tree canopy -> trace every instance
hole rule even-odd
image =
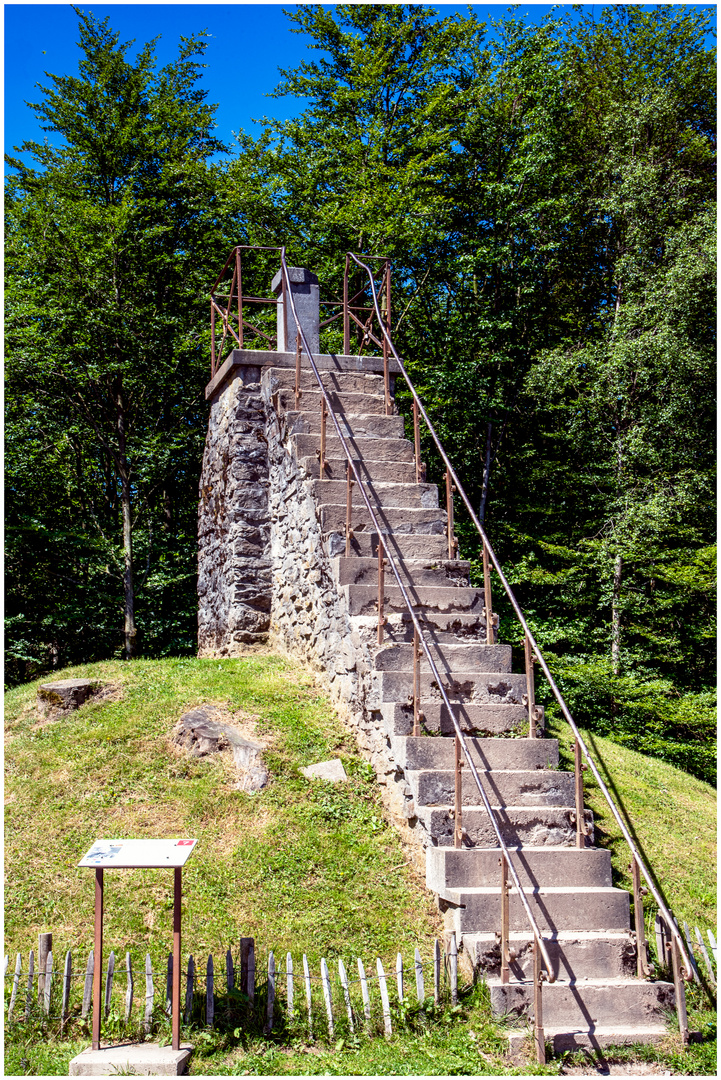
[[[427,5],[301,5],[289,17],[309,46],[308,60],[282,76],[275,96],[293,94],[307,103],[295,120],[270,123],[258,139],[242,134],[229,157],[213,165],[212,110],[196,86],[203,36],[182,43],[177,62],[157,72],[151,44],[132,63],[106,23],[80,16],[83,61],[78,78],[53,76],[36,111],[67,143],[59,151],[35,145],[36,169],[16,163],[7,198],[9,631],[19,679],[60,659],[95,658],[136,647],[149,653],[192,648],[195,490],[205,424],[201,393],[207,370],[204,293],[231,242],[287,245],[292,260],[317,272],[326,296],[338,298],[345,250],[388,255],[393,259],[394,337],[579,722],[712,779],[714,653],[715,53],[705,45],[711,11],[694,6],[609,5],[599,13],[556,8],[536,27],[512,12],[488,28],[469,15],[440,18]],[[137,638],[117,622],[127,595],[129,556],[137,600]],[[460,515],[461,550],[478,564],[478,539]],[[501,636],[514,641],[517,630],[504,609]],[[429,479],[440,480],[440,465],[427,445]],[[340,348],[338,332],[330,329],[324,347]]]

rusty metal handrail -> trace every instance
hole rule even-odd
[[[444,449],[401,359],[381,318],[371,270],[353,253],[347,253],[368,274],[374,305],[381,329],[412,395],[414,402],[424,419],[435,444],[481,538],[519,621],[567,722],[575,737],[641,872],[667,924],[682,957],[687,981],[693,978],[693,969],[682,937],[657,889],[605,784],[546,663],[517,602],[484,530]]]
[[[349,465],[361,493],[372,522],[379,536],[379,550],[383,548],[411,618],[415,630],[454,726],[455,731],[480,794],[487,814],[495,832],[499,846],[507,861],[509,869],[548,973],[548,982],[555,982],[556,978],[545,944],[522,887],[486,793],[466,744],[466,740],[452,706],[406,589],[402,581],[394,558],[387,545],[383,544],[381,528],[372,506],[324,385],[296,311],[289,281],[284,246],[281,250],[281,268],[287,288],[287,294],[298,334],[309,361]],[[373,289],[374,304],[377,298]]]

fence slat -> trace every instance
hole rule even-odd
[[[5,953],[4,962],[4,977],[7,976],[7,972],[9,963],[9,955]]]
[[[302,959],[303,964],[305,988],[307,1007],[309,1034],[312,1038],[312,1031],[313,1027],[312,1018],[312,999],[311,980],[307,958],[304,953]]]
[[[172,953],[168,955],[167,963],[166,982],[166,995],[165,1008],[166,1014],[170,1016],[172,1013],[172,991],[173,969],[173,958]]]
[[[145,981],[146,987],[144,1025],[146,1033],[150,1032],[152,1024],[152,1018],[154,1006],[154,1001],[155,991],[152,973],[152,963],[149,953],[146,953],[145,966]]]
[[[212,953],[208,958],[206,970],[206,1025],[212,1027],[214,1023],[214,967]]]
[[[253,939],[246,937],[240,937],[240,987],[242,992],[247,995],[248,993],[248,960],[250,943]]]
[[[399,952],[396,959],[396,978],[399,1003],[404,1004],[404,993],[403,970],[403,962],[401,953]]]
[[[234,989],[235,981],[235,976],[234,965],[231,951],[229,948],[226,953],[226,985],[229,992]]]
[[[695,934],[709,978],[712,987],[716,987],[716,981],[708,952],[704,944],[702,934],[697,926],[695,929]]]
[[[338,963],[339,971],[339,975],[347,1012],[350,1030],[354,1034],[354,1027],[353,1012],[349,993],[347,973],[345,967],[340,957]]]
[[[268,959],[267,1003],[266,1014],[266,1021],[264,1030],[265,1034],[271,1034],[273,1027],[274,1011],[274,1007],[276,987],[276,980],[275,959],[274,954],[271,950]]]
[[[72,974],[72,962],[71,951],[68,949],[65,959],[63,981],[63,989],[61,1003],[61,1027],[64,1026],[68,1013]]]
[[[81,1015],[82,1020],[87,1018],[90,1010],[92,998],[92,988],[94,972],[94,950],[90,950],[87,963],[84,984],[84,988]]]
[[[357,961],[364,1009],[364,1015],[366,1023],[369,1024],[371,1019],[371,1007],[368,987],[366,974],[363,963],[360,956]]]
[[[26,1002],[26,1016],[27,1018],[30,1014],[32,1003],[32,994],[34,974],[34,963],[35,959],[33,950],[31,950],[29,956],[29,967]]]
[[[321,958],[321,978],[325,1005],[326,1009],[329,1035],[332,1039],[334,1036],[334,1024],[333,1020],[331,991],[329,974],[327,964],[325,958]]]
[[[38,935],[38,947],[37,962],[38,966],[37,981],[37,997],[38,1005],[42,1006],[44,999],[45,975],[48,953],[52,950],[53,936],[52,932],[45,932]]]
[[[707,930],[707,934],[714,958],[717,963],[717,944],[714,935],[711,930]]]
[[[192,1016],[194,996],[194,986],[195,968],[194,957],[190,955],[187,968],[185,1003],[185,1023],[189,1024]]]
[[[384,1023],[384,1031],[386,1036],[392,1035],[392,1030],[389,1000],[385,973],[380,958],[376,959],[379,988],[381,997]]]
[[[451,995],[451,1001],[454,1006],[458,1003],[458,977],[457,946],[455,932],[450,934],[448,957],[449,963],[450,991]]]
[[[45,975],[43,991],[43,1006],[45,1014],[49,1015],[50,1009],[51,989],[53,970],[53,955],[51,949],[47,955],[45,969]]]
[[[134,984],[130,952],[126,952],[126,984],[125,1007],[125,1018],[126,1024],[130,1020],[132,1008],[134,989]]]
[[[111,1000],[115,961],[115,954],[111,951],[108,961],[106,975],[105,992],[104,1013],[105,1019],[109,1015]]]
[[[439,1004],[440,1000],[440,972],[441,962],[440,944],[438,939],[435,939],[434,944],[434,999],[436,1004]]]
[[[22,958],[20,952],[17,955],[10,1000],[8,1012],[8,1021],[12,1018],[15,1006],[20,978],[22,974]]]
[[[289,1019],[293,1017],[294,1013],[294,999],[293,976],[293,967],[292,956],[289,951],[286,957],[286,974],[287,996],[287,1015]]]
[[[422,963],[419,950],[416,946],[415,951],[415,974],[417,998],[418,1003],[422,1005],[425,999],[424,981]]]
[[[256,974],[256,959],[254,938],[249,939],[248,956],[248,972],[247,995],[251,1003],[255,1001]]]

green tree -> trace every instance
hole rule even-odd
[[[187,620],[194,544],[191,510],[204,427],[202,389],[206,376],[202,293],[225,245],[217,222],[218,170],[208,158],[224,149],[212,133],[214,111],[198,86],[204,35],[182,40],[176,62],[157,69],[153,42],[140,49],[134,62],[106,21],[78,11],[82,56],[77,77],[51,75],[41,103],[32,106],[48,132],[60,136],[59,144],[24,143],[20,150],[34,159],[32,167],[13,157],[6,199],[7,390],[14,447],[9,469],[10,615],[29,617],[35,550],[61,531],[72,548],[83,549],[84,571],[62,570],[75,590],[106,593],[111,604],[122,603],[124,654],[136,653],[137,563],[145,567],[140,581],[148,593],[148,633],[163,594],[172,591]],[[25,465],[28,457],[42,459],[42,475],[54,474],[48,493],[60,503],[50,513]],[[59,595],[54,612],[38,597],[50,621],[63,619]],[[78,655],[67,635],[60,651],[66,657]],[[98,626],[101,653],[110,645]],[[87,616],[97,601],[79,605]]]

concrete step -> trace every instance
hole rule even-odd
[[[399,561],[399,569],[405,585],[421,586],[469,587],[469,575],[470,563],[462,560],[431,560],[414,559]],[[339,585],[359,584],[372,585],[377,584],[378,563],[377,559],[352,556],[333,559],[333,568],[336,581]],[[410,653],[412,661],[412,650],[409,646]]]
[[[561,981],[543,984],[542,1001],[544,1027],[566,1031],[577,1029],[588,1031],[592,1027],[620,1025],[626,1026],[661,1027],[666,1020],[668,1013],[675,1008],[675,996],[673,984],[660,981],[656,982],[627,978],[587,980],[579,983]],[[533,1012],[533,982],[513,982],[503,985],[495,980],[489,980],[492,1011],[496,1016],[527,1017]]]
[[[430,587],[420,586],[408,590],[411,601],[416,608],[433,609],[439,612],[475,614],[483,609],[483,595],[482,590],[467,588]],[[349,615],[370,614],[377,609],[378,587],[369,585],[350,585],[342,587],[347,596]],[[397,585],[389,584],[388,577],[390,572],[386,568],[384,596],[384,606],[386,613],[405,613],[407,609],[405,601]],[[429,511],[417,511],[418,515]],[[408,516],[413,512],[407,511]]]
[[[448,614],[416,609],[416,614],[426,639],[438,644],[472,642],[485,643],[485,628],[482,615],[456,613]],[[387,613],[383,639],[386,644],[413,641],[413,626],[409,613]],[[377,614],[349,615],[352,626],[359,634],[364,642],[375,645],[377,637]]]
[[[371,481],[398,483],[416,483],[415,465],[413,461],[406,460],[402,461],[384,460],[378,461],[355,461],[361,476]],[[343,457],[326,457],[326,465],[325,478],[345,481],[347,458]],[[318,458],[314,455],[301,458],[300,464],[310,478],[320,478],[320,467]]]
[[[574,806],[574,777],[572,773],[547,769],[525,770],[494,770],[477,773],[492,806]],[[406,771],[406,778],[412,789],[417,806],[443,806],[454,802],[455,771],[441,770]],[[464,806],[482,806],[482,800],[473,776],[468,768],[462,770],[462,800]]]
[[[524,807],[504,806],[495,808],[495,816],[505,843],[510,846],[556,847],[563,846],[574,847],[576,839],[575,810],[571,807],[549,806]],[[416,817],[422,820],[429,834],[437,846],[452,847],[454,838],[453,806],[437,807],[415,806]],[[497,846],[496,834],[484,808],[466,807],[463,812],[464,846],[485,848]],[[594,841],[592,811],[586,810],[584,814],[588,842],[592,846]]]
[[[509,848],[510,857],[522,886],[535,887],[560,881],[569,886],[608,887],[612,885],[610,852],[604,849],[592,848],[547,847],[537,848]],[[432,891],[444,893],[449,889],[462,889],[468,887],[497,887],[500,882],[500,858],[498,848],[469,848],[453,849],[436,847],[427,849],[426,868],[426,885]]]
[[[438,490],[436,484],[397,483],[372,481],[367,484],[366,492],[373,507],[392,508],[419,508],[432,509],[438,507]],[[314,479],[307,482],[317,504],[322,506],[335,504],[344,506],[344,524],[347,493],[346,480]],[[357,484],[352,486],[352,511],[351,524],[354,529],[356,520],[363,520],[357,516],[361,507],[365,512],[365,503]]]
[[[437,508],[387,508],[376,505],[372,507],[377,521],[381,528],[382,532],[431,534],[444,536],[446,529],[446,512]],[[346,518],[346,503],[324,504],[319,507],[319,513],[321,528],[324,533],[337,532],[344,534]],[[375,526],[367,508],[363,505],[354,509],[352,524],[354,535],[366,531],[375,531]],[[387,567],[387,573],[391,572]]]
[[[513,735],[528,731],[528,710],[522,705],[488,703],[482,704],[459,702],[457,706],[457,715],[463,733],[482,733],[497,736],[507,734]],[[412,730],[413,712],[407,700],[380,704],[385,731],[391,736],[409,736]],[[434,702],[422,702],[423,715],[422,728],[424,736],[438,734],[450,736],[456,733],[445,704]]]
[[[557,768],[559,759],[558,740],[541,738],[522,738],[506,739],[469,737],[466,741],[470,756],[478,769],[519,769],[524,770]],[[419,770],[433,768],[450,769],[454,767],[454,742],[452,738],[422,736],[410,737],[392,737],[391,744],[394,759],[402,770]],[[459,852],[460,855],[476,855],[472,852]]]
[[[349,440],[349,450],[353,456],[368,461],[412,462],[414,458],[413,444],[409,440],[401,438],[377,438],[358,437]],[[315,457],[320,448],[320,435],[302,433],[289,436],[298,458]],[[345,453],[337,436],[329,431],[326,443],[326,453],[329,458],[345,458]]]
[[[597,1050],[610,1047],[640,1044],[653,1046],[669,1036],[669,1027],[660,1024],[652,1025],[645,1024],[625,1025],[619,1023],[610,1025],[592,1025],[585,1028],[572,1028],[568,1026],[554,1027],[544,1026],[544,1041],[551,1044],[554,1054],[581,1049]],[[525,1045],[531,1050],[532,1031],[528,1027],[521,1030],[509,1030],[507,1034],[509,1045],[509,1054],[514,1055],[520,1052]],[[589,1074],[597,1075],[598,1071],[595,1067],[589,1070]]]
[[[507,671],[511,665],[511,646],[503,645],[440,643],[430,642],[430,650],[437,668],[440,672],[495,671]],[[376,670],[407,672],[413,668],[413,644],[395,644],[382,648],[375,654],[374,665]],[[424,652],[420,658],[421,672],[430,672],[430,666]]]
[[[388,439],[403,440],[405,433],[404,417],[372,414],[361,415],[338,413],[336,416],[344,438],[358,440]],[[320,410],[316,412],[291,410],[285,413],[286,435],[307,434],[320,436],[321,424]],[[326,436],[333,436],[340,446],[330,414],[326,414]]]
[[[453,672],[440,675],[444,688],[451,703],[460,702],[480,704],[517,703],[525,687],[525,676],[504,672]],[[375,707],[376,702],[406,702],[413,693],[413,672],[375,672],[371,694],[373,701],[371,707]],[[421,673],[420,678],[421,705],[441,702],[440,688],[433,675],[428,673]],[[510,668],[510,656],[507,663]]]
[[[390,533],[382,531],[383,541],[397,560],[409,560],[413,559],[436,560],[447,559],[447,544],[445,525],[441,533],[402,532]],[[371,529],[356,531],[351,543],[352,558],[374,558],[377,566],[378,543],[378,533]],[[345,509],[342,523],[338,522],[335,529],[328,531],[324,536],[329,557],[343,556],[345,552]]]
[[[360,394],[368,397],[379,396],[383,401],[384,391],[383,375],[345,371],[322,371],[321,376],[324,387],[337,393]],[[263,380],[267,380],[272,393],[285,389],[295,390],[295,368],[273,368],[264,369]],[[301,368],[300,377],[300,388],[319,393],[317,380],[306,360],[306,366]]]
[[[613,930],[626,932],[630,930],[630,897],[626,891],[610,887],[550,886],[523,889],[540,931],[604,931]],[[439,895],[452,907],[446,911],[447,927],[449,921],[457,934],[501,931],[501,896],[499,887],[481,887],[445,890]],[[509,930],[529,932],[528,917],[515,887],[509,893]]]
[[[565,980],[608,979],[636,976],[637,951],[635,939],[631,932],[602,930],[598,931],[562,931],[543,937],[556,977]],[[500,978],[501,957],[499,940],[494,932],[465,934],[462,939],[463,947],[475,970],[487,978]],[[516,955],[510,964],[511,978],[515,980],[533,979],[533,942],[531,932],[515,931],[509,934],[510,948]]]
[[[359,392],[339,392],[328,388],[331,405],[335,412],[350,415],[385,415],[385,400],[382,394],[370,394]],[[276,408],[284,412],[299,411],[310,414],[319,414],[321,406],[320,389],[303,388],[299,404],[300,409],[296,410],[294,384],[291,389],[282,389],[278,391]]]

